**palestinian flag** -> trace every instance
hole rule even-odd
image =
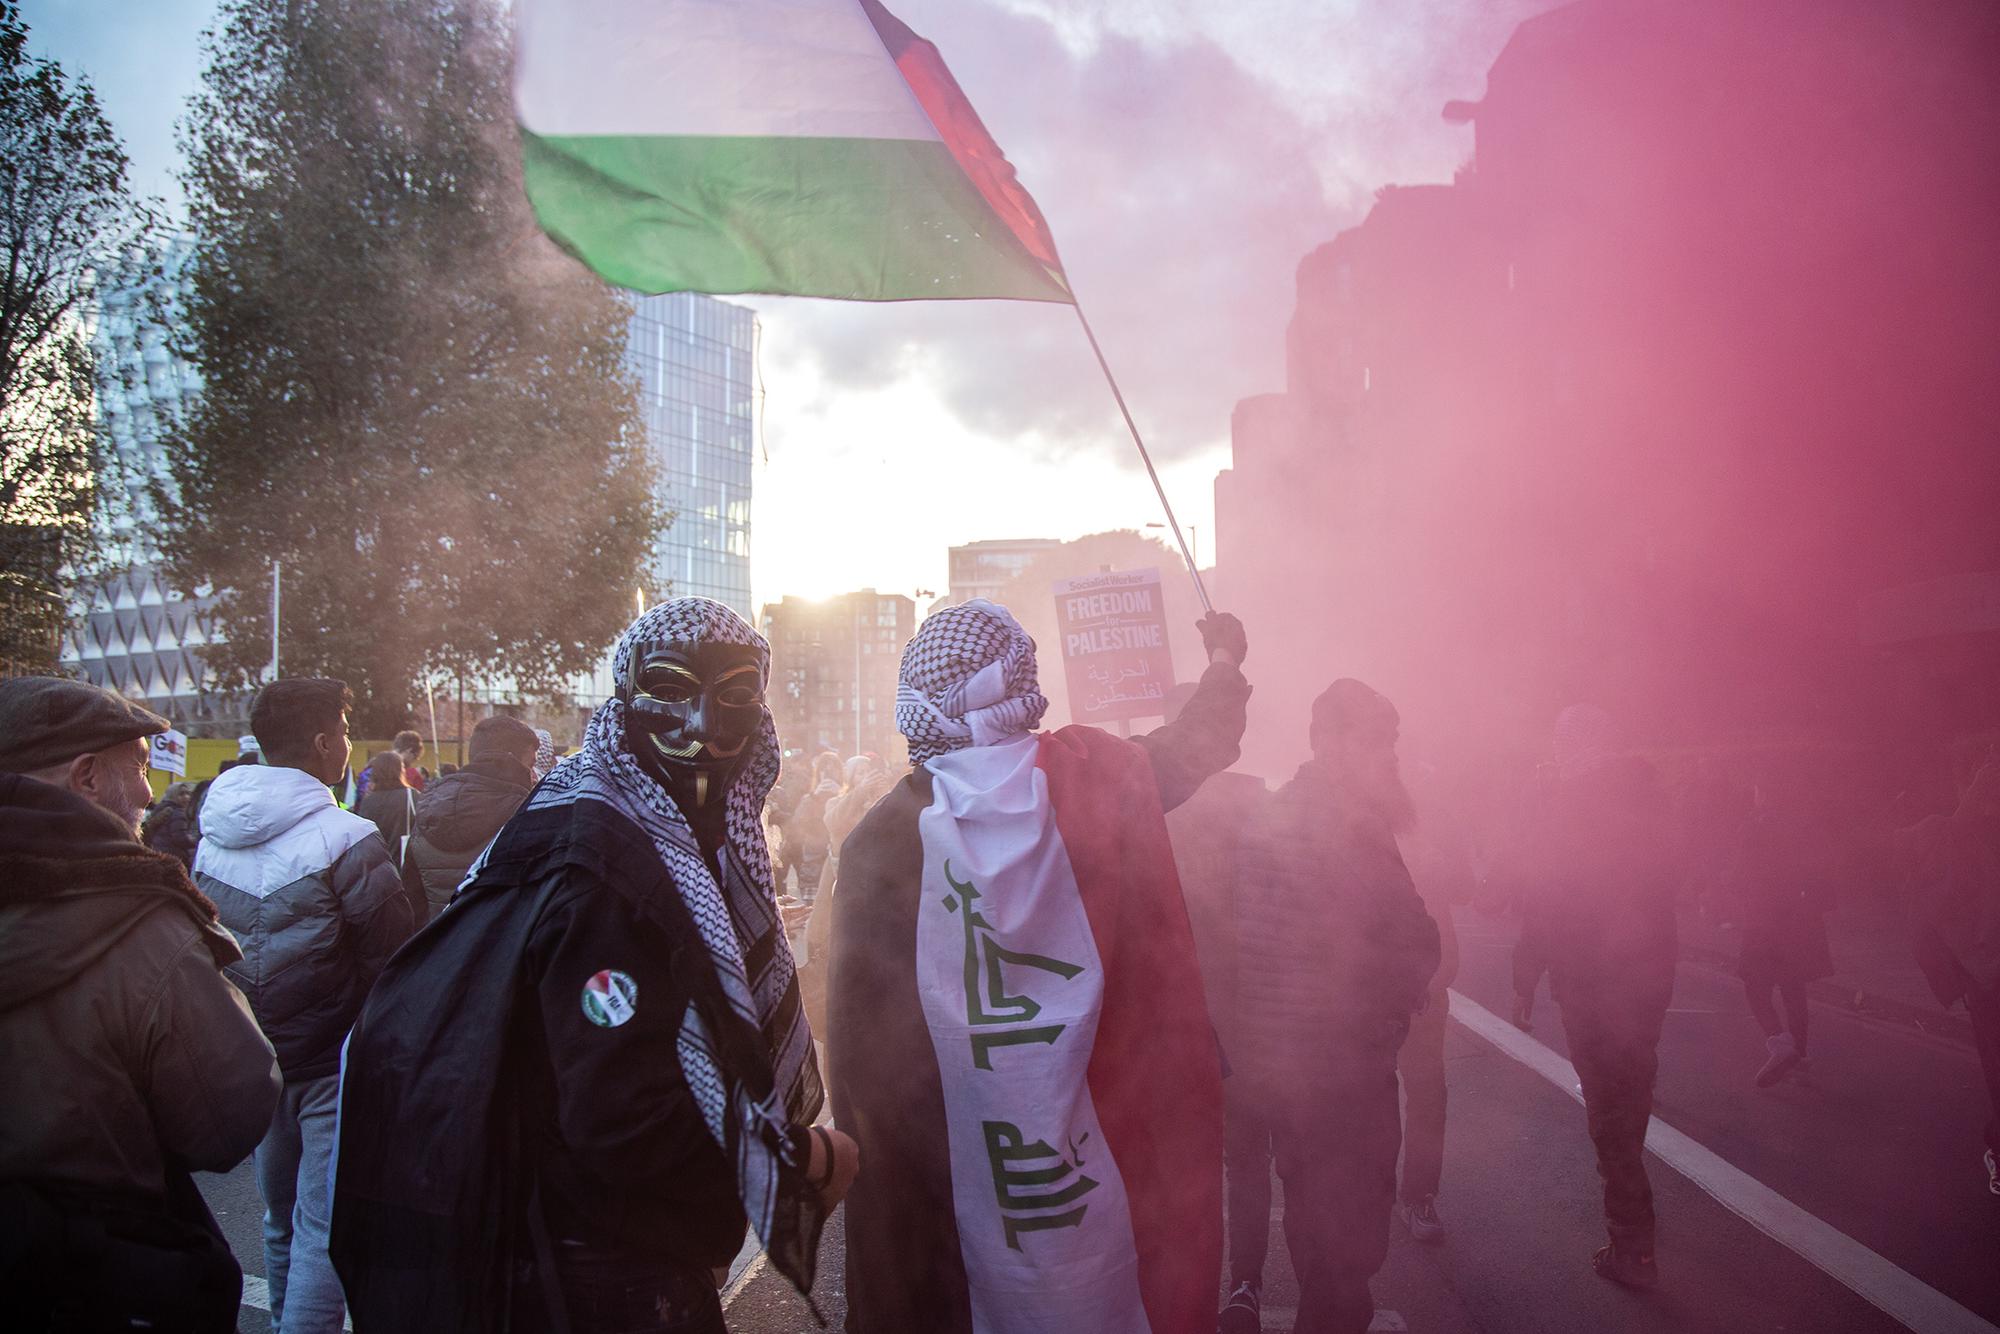
[[[836,1122],[862,1143],[863,1170],[847,1200],[848,1328],[855,1334],[1142,1334],[1211,1332],[1222,1246],[1220,1065],[1150,760],[1141,746],[1080,727],[935,757],[880,801],[843,847],[833,907],[830,1061]]]
[[[874,0],[519,0],[516,81],[527,192],[544,230],[608,280],[642,292],[770,293],[872,300],[984,298],[1071,301],[1053,239],[1039,211],[931,44],[918,37]]]

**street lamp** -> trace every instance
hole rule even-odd
[[[1194,564],[1198,568],[1199,560],[1198,526],[1190,523],[1187,527],[1189,538],[1189,554]],[[1168,530],[1168,525],[1162,522],[1147,522],[1144,526],[1149,529]]]

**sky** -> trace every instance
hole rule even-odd
[[[1299,259],[1363,217],[1379,186],[1447,180],[1472,152],[1471,130],[1441,119],[1445,100],[1481,96],[1485,72],[1518,20],[1550,6],[1543,0],[894,0],[890,8],[938,48],[1049,219],[1067,270],[1205,566],[1213,562],[1213,477],[1227,465],[1230,412],[1239,398],[1284,389],[1284,337]],[[1065,537],[1162,521],[1158,503],[1070,307],[1006,302],[871,304],[735,297],[760,312],[765,403],[753,516],[753,597],[760,604],[788,594],[818,597],[867,586],[889,592],[944,591],[948,546],[986,538]],[[132,158],[135,187],[179,207],[174,123],[200,75],[199,35],[213,17],[213,0],[23,0],[34,50],[91,79]]]

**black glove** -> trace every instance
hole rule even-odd
[[[1218,651],[1230,657],[1239,668],[1247,657],[1247,638],[1241,621],[1231,613],[1211,611],[1196,623],[1206,652],[1212,661]]]

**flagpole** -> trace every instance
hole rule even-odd
[[[1201,578],[1189,545],[1178,522],[1159,476],[1107,360],[1079,303],[1072,300],[1071,304],[1107,381],[1156,492],[1185,560],[1199,598],[1206,613],[1214,610]]]

